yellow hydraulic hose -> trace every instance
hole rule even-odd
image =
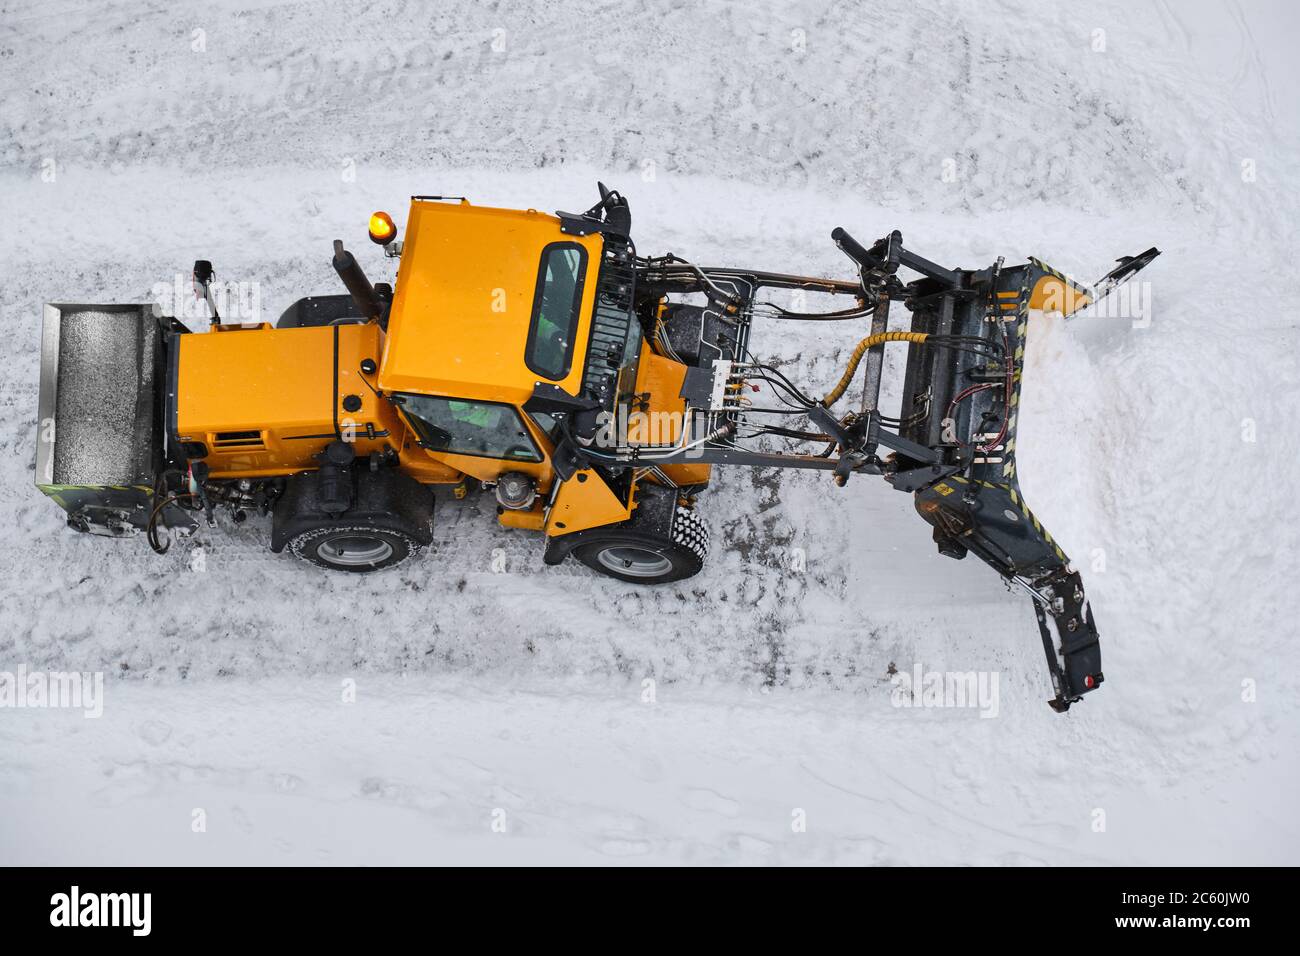
[[[821,401],[822,406],[829,408],[840,398],[849,386],[863,357],[870,348],[889,342],[906,342],[916,344],[924,343],[928,337],[926,333],[898,331],[889,331],[868,336],[857,345],[842,377],[837,384]]]

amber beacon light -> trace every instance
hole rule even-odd
[[[372,214],[369,219],[369,236],[372,241],[381,245],[386,245],[396,237],[397,230],[391,217],[387,212],[377,211]]]

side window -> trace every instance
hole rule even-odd
[[[558,443],[560,439],[559,428],[559,422],[554,416],[543,412],[533,412],[529,413],[539,428],[550,438],[552,442]]]
[[[431,450],[517,461],[537,462],[543,460],[515,407],[501,403],[458,400],[441,397],[401,393],[401,407],[419,437],[422,446]]]
[[[530,370],[548,379],[557,380],[564,378],[571,369],[587,262],[587,251],[577,243],[561,242],[547,245],[542,253],[524,361]]]

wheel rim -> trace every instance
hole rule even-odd
[[[673,566],[671,561],[661,553],[647,548],[631,546],[618,546],[604,549],[598,553],[597,560],[603,567],[621,574],[638,577],[655,577],[670,571]]]
[[[326,540],[319,545],[317,552],[318,556],[327,563],[342,567],[352,567],[378,564],[390,557],[393,553],[393,546],[384,539],[360,535],[341,535]]]

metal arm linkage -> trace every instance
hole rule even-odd
[[[1158,249],[1125,259],[1093,287],[1080,286],[1038,260],[1007,268],[999,262],[981,271],[947,269],[908,250],[897,230],[867,248],[840,228],[831,237],[859,270],[857,283],[733,268],[699,267],[672,256],[634,260],[635,290],[633,309],[654,349],[689,365],[680,392],[691,421],[677,445],[601,448],[570,443],[556,457],[570,456],[572,465],[614,469],[685,462],[826,470],[842,485],[855,473],[880,475],[896,489],[911,494],[941,553],[956,559],[971,552],[1032,597],[1054,692],[1050,705],[1061,712],[1103,682],[1096,626],[1078,573],[1070,567],[1067,556],[1026,505],[1017,480],[1015,452],[1026,337],[1031,309],[1070,313],[1109,293],[1156,257]],[[750,328],[761,319],[821,321],[869,320],[869,332],[852,356],[844,386],[861,363],[863,387],[856,411],[835,412],[843,386],[814,401],[775,366],[757,361],[749,351]],[[766,288],[855,298],[854,307],[821,313],[788,310],[756,298]],[[906,345],[901,407],[894,418],[880,409],[885,350],[891,341]],[[890,306],[899,302],[911,313],[909,329],[889,331]],[[745,388],[762,382],[773,399],[760,408],[743,395]],[[764,438],[804,444],[807,451],[777,451],[751,442]],[[669,297],[702,292],[705,306],[672,305]],[[602,397],[588,403],[587,410],[608,406]],[[904,284],[900,268],[920,274]]]

